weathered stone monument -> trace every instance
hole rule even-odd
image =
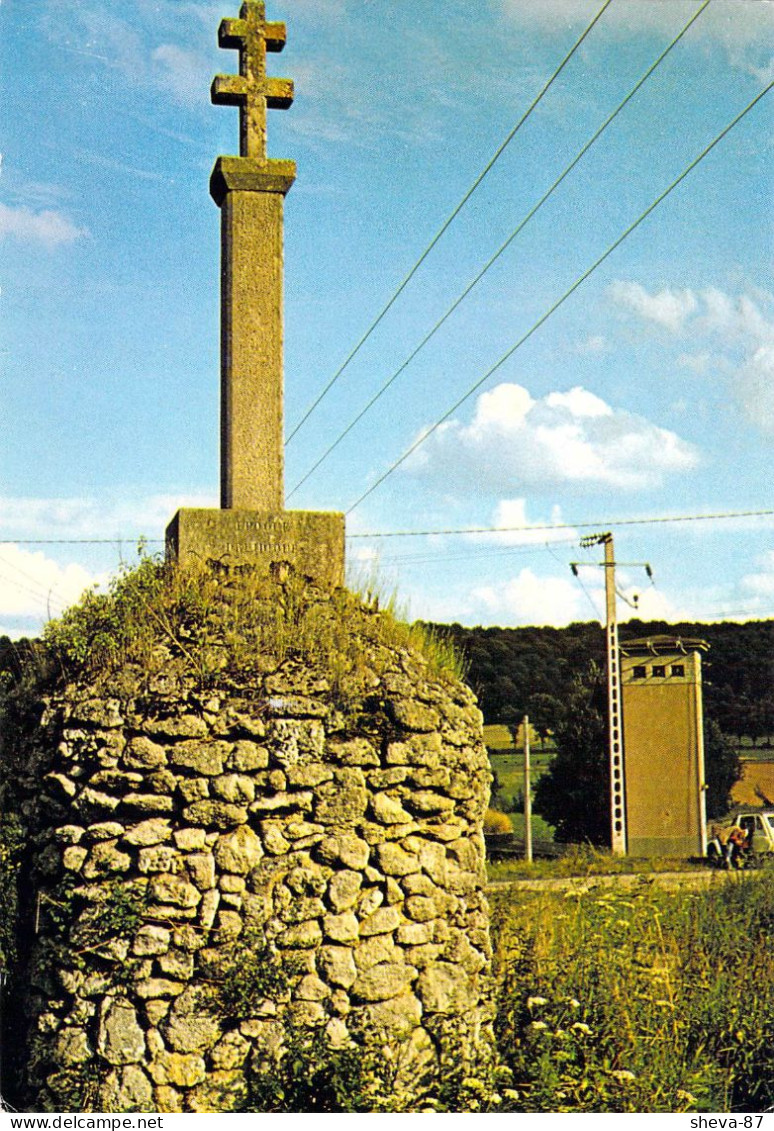
[[[211,174],[210,191],[221,213],[221,510],[180,509],[167,529],[167,557],[184,563],[193,556],[233,566],[247,563],[268,572],[274,564],[287,563],[299,573],[329,588],[343,584],[344,554],[344,520],[342,514],[284,511],[283,359],[283,201],[295,178],[295,162],[266,157],[266,109],[289,107],[293,99],[293,82],[266,75],[266,53],[282,51],[286,36],[284,24],[266,22],[263,0],[246,0],[237,19],[223,19],[219,31],[219,46],[239,49],[240,75],[217,76],[212,85],[212,102],[236,106],[240,108],[240,157],[219,157]]]
[[[285,29],[265,21],[263,3],[247,0],[239,18],[221,24],[220,44],[241,48],[241,74],[214,82],[215,101],[238,101],[242,111],[242,155],[217,162],[212,187],[223,217],[223,508],[179,511],[169,529],[169,558],[199,567],[174,569],[148,559],[103,597],[91,596],[52,627],[14,696],[0,698],[0,806],[12,815],[19,842],[11,874],[0,851],[0,897],[14,889],[0,922],[0,973],[10,970],[0,1018],[6,1036],[0,1056],[9,1102],[30,1111],[446,1111],[464,1081],[492,1062],[491,955],[482,827],[491,776],[479,709],[442,650],[342,586],[343,517],[282,510],[281,260],[282,204],[294,167],[265,158],[265,108],[289,103],[290,84],[265,77],[265,51],[281,48]]]

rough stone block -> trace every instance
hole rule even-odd
[[[210,800],[198,800],[183,810],[183,818],[192,824],[200,824],[208,828],[227,829],[237,825],[247,823],[247,811],[244,807],[225,802]]]
[[[262,574],[269,575],[274,567],[288,564],[300,575],[308,578],[324,589],[338,588],[344,584],[344,550],[345,528],[343,514],[322,512],[186,509],[178,511],[166,529],[167,559],[184,564],[188,561],[214,560],[231,566],[252,565]]]
[[[380,963],[361,973],[351,988],[353,998],[366,1002],[383,1001],[401,996],[411,985],[418,972],[416,968],[405,964],[395,963]]]
[[[449,962],[436,962],[423,971],[418,980],[418,993],[424,1008],[428,1013],[460,1014],[466,1011],[470,1006],[472,998],[472,988],[470,980],[462,968]]]
[[[406,876],[419,871],[421,864],[418,856],[406,851],[397,844],[392,842],[388,842],[377,846],[376,850],[379,867],[386,876]]]
[[[165,748],[144,736],[140,735],[130,740],[123,754],[123,760],[126,766],[130,768],[147,769],[159,767],[166,764],[166,753]]]
[[[219,838],[215,850],[215,860],[220,871],[242,875],[247,874],[258,864],[263,856],[263,849],[260,839],[251,828],[243,825],[233,831]]]
[[[143,1030],[139,1024],[135,1008],[127,998],[108,998],[103,1001],[100,1013],[97,1046],[98,1052],[109,1064],[118,1065],[137,1063],[143,1059],[146,1049]]]
[[[228,769],[240,772],[247,772],[265,769],[269,766],[269,754],[266,748],[246,739],[235,742],[226,763]],[[261,737],[266,729],[261,722]]]
[[[157,925],[145,925],[138,930],[132,949],[133,954],[139,956],[150,956],[162,954],[168,950],[170,941],[170,930]]]
[[[171,749],[169,757],[171,762],[177,766],[189,768],[200,774],[207,776],[216,776],[222,774],[224,762],[229,752],[229,743],[217,740],[208,742],[191,739],[177,743]]]
[[[352,948],[344,946],[322,946],[318,954],[318,965],[320,972],[330,985],[348,988],[353,984],[357,976],[357,971],[354,960]]]
[[[356,941],[359,934],[358,920],[354,914],[349,911],[339,915],[325,915],[323,922],[325,937],[334,942],[346,943]]]
[[[401,924],[401,914],[395,906],[389,907],[380,907],[361,922],[360,927],[360,935],[364,937],[392,932]]]
[[[372,796],[370,804],[372,813],[376,821],[383,825],[408,824],[413,821],[412,815],[402,806],[400,802],[384,792],[377,792]]]
[[[341,912],[348,910],[354,905],[362,885],[362,878],[359,873],[351,870],[344,870],[333,874],[329,883],[328,898],[334,911]]]
[[[149,847],[162,843],[170,838],[172,832],[169,820],[164,818],[151,818],[134,826],[124,833],[123,840],[127,843],[132,845]]]

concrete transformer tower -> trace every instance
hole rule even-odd
[[[661,635],[621,643],[621,674],[626,781],[627,853],[633,857],[683,857],[705,855],[706,831],[701,655],[709,647],[703,640]]]

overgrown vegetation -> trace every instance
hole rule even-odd
[[[496,896],[498,1003],[497,1022],[499,1053],[513,1074],[513,1110],[595,1112],[764,1111],[774,1100],[774,949],[770,941],[774,919],[774,876],[738,876],[707,891],[671,892],[645,882],[634,890],[596,889],[590,884],[565,893]]]
[[[81,601],[46,626],[43,639],[45,661],[53,672],[70,675],[82,670],[94,674],[126,665],[140,665],[151,671],[160,663],[158,645],[165,645],[204,687],[227,672],[238,670],[242,677],[289,658],[313,659],[316,667],[326,667],[339,691],[366,663],[370,645],[414,649],[425,658],[433,674],[458,678],[463,674],[460,659],[443,634],[418,624],[406,624],[399,619],[393,599],[384,603],[371,591],[365,599],[344,589],[334,592],[329,599],[294,575],[283,581],[262,577],[248,568],[236,571],[192,565],[184,568],[171,567],[147,556],[134,568],[125,570],[114,579],[107,593],[88,592]]]
[[[212,978],[204,994],[204,1003],[208,1009],[231,1023],[246,1020],[258,1014],[267,999],[275,1002],[289,1000],[291,988],[302,972],[302,959],[294,963],[290,960],[283,961],[274,949],[268,945],[260,932],[254,929],[246,932],[229,954],[228,960]]]
[[[489,1054],[473,1065],[465,1061],[454,1033],[441,1035],[434,1049],[420,1048],[409,1039],[401,1040],[364,1026],[359,1028],[350,1021],[350,1039],[341,1045],[333,1040],[324,1027],[286,1026],[282,1048],[264,1059],[254,1056],[247,1070],[240,1112],[300,1113],[323,1112],[357,1113],[464,1112],[495,1109],[503,1100],[496,1091],[499,1074]],[[504,1068],[506,1083],[510,1081],[510,1072]],[[438,1069],[434,1068],[436,1054],[439,1058]]]
[[[16,884],[24,843],[23,831],[17,815],[9,812],[0,812],[0,979],[4,979],[15,965],[17,958],[17,945],[16,928],[19,898]]]
[[[774,876],[761,874],[721,880],[709,890],[674,892],[645,881],[632,889],[596,888],[591,881],[562,893],[496,894],[494,904],[497,1064],[488,1061],[463,1067],[449,1046],[436,1086],[426,1086],[408,1045],[373,1040],[373,1035],[355,1033],[353,1043],[337,1048],[323,1029],[291,1029],[280,1056],[253,1063],[240,1111],[275,1112],[481,1111],[486,1112],[760,1112],[774,1101]],[[401,1107],[393,1099],[400,1078],[413,1080]]]
[[[82,971],[99,970],[109,983],[120,984],[131,981],[137,961],[127,957],[130,942],[143,922],[146,908],[146,886],[144,881],[128,882],[115,880],[102,884],[98,892],[86,897],[73,876],[66,876],[58,885],[55,892],[40,893],[36,916],[46,930],[46,949],[51,949],[63,965]],[[48,964],[52,956],[41,953],[39,961]]]

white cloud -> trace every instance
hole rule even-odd
[[[65,498],[0,497],[0,532],[11,539],[91,539],[131,540],[140,537],[159,538],[176,511],[182,506],[203,507],[217,505],[210,495],[175,496],[160,494],[142,497],[104,498],[75,497]]]
[[[748,289],[733,295],[711,286],[700,290],[686,288],[681,290],[665,288],[657,292],[650,292],[637,282],[618,280],[609,285],[608,293],[613,302],[646,322],[653,322],[676,334],[689,332],[694,336],[711,336],[729,342],[755,344],[766,342],[774,344],[774,296],[763,290]]]
[[[36,212],[25,206],[11,207],[0,203],[0,239],[7,236],[13,237],[23,241],[41,243],[50,248],[63,244],[71,243],[88,234],[86,229],[78,227],[59,211],[46,209]]]
[[[766,314],[763,306],[772,306],[774,297],[762,291],[755,299],[749,294],[743,293],[735,297],[714,288],[709,288],[699,293],[703,306],[697,329],[726,338],[730,337],[751,343],[768,342],[774,344],[774,319]]]
[[[679,355],[676,364],[701,376],[711,372],[725,374],[730,378],[732,394],[750,422],[764,432],[774,432],[774,296],[765,291],[752,289],[733,295],[714,287],[696,291],[688,289],[680,291],[667,289],[652,294],[637,283],[618,281],[608,289],[614,302],[627,309],[645,322],[655,322],[670,331],[690,340],[694,348]]]
[[[588,620],[592,609],[586,604],[587,598],[577,583],[565,578],[538,576],[530,568],[523,568],[517,576],[498,586],[487,586],[474,589],[472,593],[473,600],[490,623],[560,627],[577,620]],[[592,595],[597,608],[604,609],[604,597],[600,590]]]
[[[194,51],[187,50],[173,44],[163,44],[152,51],[152,61],[156,66],[157,80],[160,86],[170,91],[177,102],[184,104],[191,104],[208,100],[209,85],[211,80],[211,68],[208,60]]]
[[[700,375],[704,375],[709,371],[712,359],[709,351],[705,350],[694,354],[686,353],[680,355],[677,360],[679,366]]]
[[[769,433],[774,433],[774,346],[768,345],[758,348],[739,371],[736,389],[738,399],[749,420],[763,431]]]
[[[675,333],[680,332],[688,319],[698,309],[698,302],[694,293],[689,288],[681,291],[666,289],[652,295],[636,282],[616,281],[610,285],[609,292],[614,302],[632,311],[646,321],[652,321]]]
[[[57,48],[96,60],[134,86],[160,89],[170,93],[177,102],[188,105],[196,101],[207,104],[212,67],[206,56],[207,48],[215,46],[214,33],[224,12],[218,3],[192,3],[181,0],[138,0],[106,15],[104,3],[93,0],[82,0],[74,5],[62,0],[48,0],[44,19],[40,22],[43,32]]]
[[[725,52],[730,65],[762,80],[771,77],[771,44],[774,31],[774,7],[769,0],[714,0],[709,11],[692,26],[687,47],[693,42],[719,45]],[[675,34],[696,10],[695,6],[678,4],[675,0],[626,0],[626,3],[613,3],[604,13],[595,30],[597,37]],[[535,28],[549,34],[567,35],[570,28],[582,29],[601,8],[597,0],[501,0],[502,9],[507,18],[517,26]]]
[[[576,345],[575,352],[579,355],[598,355],[606,352],[608,344],[606,338],[601,335],[592,335]]]
[[[467,536],[469,540],[480,543],[485,542],[503,546],[542,545],[557,541],[570,541],[579,538],[579,532],[564,525],[561,509],[557,504],[551,508],[550,519],[529,520],[527,513],[527,504],[524,498],[501,499],[497,504],[494,513],[492,523],[495,530],[473,533]],[[552,531],[552,525],[559,528]]]
[[[17,545],[0,546],[0,623],[9,623],[12,633],[14,621],[39,627],[42,621],[60,614],[63,609],[77,600],[88,587],[104,581],[104,577],[93,575],[76,562],[61,566],[40,551],[30,552]]]
[[[580,386],[536,400],[520,385],[505,383],[480,396],[470,425],[454,419],[439,427],[420,448],[421,458],[408,461],[406,467],[415,473],[434,476],[447,485],[462,485],[480,492],[510,495],[515,488],[544,491],[583,485],[635,491],[660,485],[668,474],[690,470],[698,464],[697,451],[673,432],[659,427],[641,417],[613,407]]]
[[[760,556],[758,563],[760,567],[756,572],[745,575],[741,580],[741,585],[744,590],[755,597],[768,599],[769,607],[774,594],[774,551],[770,551]]]

